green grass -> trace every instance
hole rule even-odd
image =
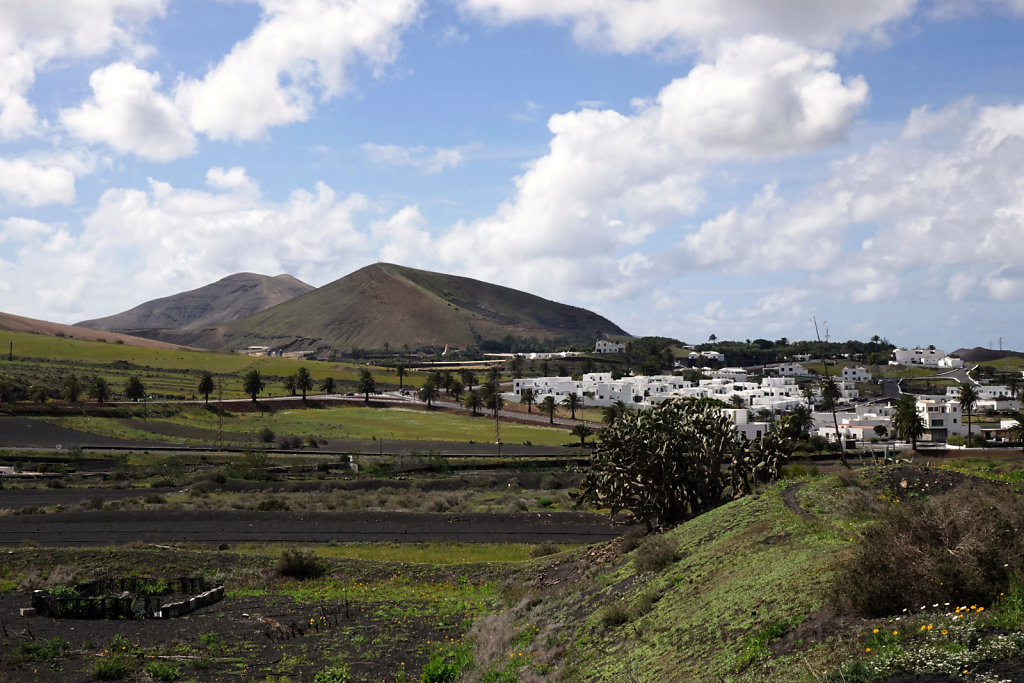
[[[531,544],[469,543],[355,543],[331,544],[315,547],[317,555],[324,558],[344,558],[380,562],[400,562],[412,564],[445,565],[474,564],[488,562],[499,562],[503,563],[527,561],[531,559],[531,551],[535,546]],[[233,549],[238,553],[266,554],[269,548],[264,544],[240,544]],[[562,550],[574,547],[570,545],[563,545],[558,548]]]
[[[429,411],[398,408],[370,408],[359,406],[345,406],[320,409],[285,410],[271,413],[237,413],[224,420],[225,442],[259,443],[255,435],[267,427],[279,435],[315,436],[319,438],[475,442],[483,444],[494,444],[494,422],[485,418],[439,411]],[[150,439],[165,442],[197,441],[176,436],[170,437],[146,431],[146,421],[136,420],[129,424],[100,417],[60,417],[45,419],[53,424],[90,433],[126,439]],[[541,446],[559,445],[570,440],[567,429],[506,423],[501,424],[501,436],[504,443],[530,443]],[[198,407],[183,406],[176,414],[163,418],[151,418],[156,424],[160,421],[214,431],[218,428],[217,415]]]

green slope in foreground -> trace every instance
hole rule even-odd
[[[857,506],[867,490],[830,476],[778,484],[759,495],[740,499],[642,543],[633,551],[619,554],[623,540],[591,549],[581,561],[551,565],[517,587],[517,605],[483,620],[476,630],[478,660],[487,680],[636,681],[680,681],[793,682],[886,680],[880,672],[933,671],[956,675],[946,680],[994,681],[1003,679],[974,674],[979,660],[1016,658],[1018,665],[1024,650],[1024,612],[1020,604],[1024,590],[959,613],[945,604],[874,619],[833,612],[829,596],[839,575],[855,556],[874,520],[864,512],[877,506]],[[790,486],[789,498],[814,514],[800,515],[785,504],[784,494]]]

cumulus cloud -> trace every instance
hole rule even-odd
[[[69,155],[63,158],[47,159],[35,159],[23,158],[5,159],[0,156],[0,195],[13,204],[29,206],[40,206],[48,204],[71,204],[75,199],[75,179],[76,171],[82,172],[86,171],[86,164]]]
[[[607,0],[461,0],[461,6],[469,12],[493,22],[503,23],[538,20],[570,25],[576,41],[597,49],[626,53],[645,51],[714,53],[719,45],[753,34],[769,34],[785,40],[816,47],[834,49],[851,37],[883,38],[887,27],[911,16],[918,0],[865,0],[847,3],[824,3],[817,0],[791,0],[768,2],[761,0]]]
[[[375,164],[412,168],[428,174],[437,174],[449,168],[455,168],[463,162],[463,152],[468,148],[450,148],[418,146],[407,147],[390,144],[383,145],[371,143],[366,143],[362,147],[368,158]]]
[[[0,225],[0,272],[19,278],[26,296],[5,310],[37,317],[69,321],[111,314],[150,299],[199,286],[234,272],[291,273],[308,282],[322,284],[342,276],[373,258],[371,239],[357,228],[356,217],[375,208],[360,194],[340,196],[322,182],[309,189],[296,189],[280,203],[264,198],[242,168],[214,169],[206,177],[213,191],[177,187],[152,178],[144,189],[112,188],[103,193],[96,208],[76,231],[24,219],[10,219]],[[39,254],[46,254],[48,269],[37,269]],[[49,274],[56,271],[63,273],[58,281]],[[4,263],[2,253],[15,254]]]
[[[422,0],[307,0],[303,2],[280,0],[263,0],[264,15],[260,24],[250,36],[235,45],[229,54],[200,80],[186,79],[176,89],[175,100],[186,113],[191,127],[213,139],[251,140],[265,136],[269,128],[307,120],[317,101],[330,99],[342,93],[349,85],[348,70],[354,60],[364,60],[377,70],[393,60],[397,52],[401,33],[417,16]]]
[[[696,268],[733,272],[808,271],[810,285],[834,298],[857,303],[877,303],[905,295],[910,287],[922,293],[943,294],[957,301],[972,295],[986,295],[993,300],[1008,300],[1024,292],[1024,277],[1016,264],[1024,262],[1024,183],[1018,171],[1024,163],[1024,105],[980,107],[967,100],[935,112],[922,108],[911,113],[900,134],[834,164],[831,177],[808,191],[805,197],[790,203],[777,196],[775,186],[769,186],[744,209],[734,208],[706,221],[683,238],[673,258]],[[853,245],[848,238],[854,228],[865,236]]]
[[[93,142],[103,142],[123,153],[134,153],[142,157],[157,161],[168,161],[191,155],[196,148],[196,140],[180,111],[170,98],[157,92],[160,81],[160,75],[147,72],[127,63],[116,63],[92,72],[90,83],[94,93],[92,100],[77,108],[61,110],[61,121],[65,127],[80,138]]]
[[[438,240],[438,253],[454,262],[467,251],[480,255],[472,266],[487,273],[488,263],[515,261],[521,265],[502,277],[507,284],[529,285],[533,278],[557,279],[560,286],[547,289],[559,293],[572,290],[574,281],[593,296],[625,296],[643,286],[658,272],[659,264],[639,247],[655,233],[695,211],[705,198],[700,180],[717,163],[765,159],[814,150],[841,139],[867,96],[867,87],[859,77],[845,81],[832,71],[832,56],[758,35],[729,46],[717,62],[697,65],[687,76],[671,82],[651,101],[640,102],[632,113],[585,109],[551,117],[548,126],[553,135],[548,154],[532,162],[516,183],[516,194],[490,217],[457,225]]]
[[[38,128],[37,114],[26,97],[38,71],[61,59],[100,55],[117,45],[137,54],[142,50],[137,37],[139,30],[149,19],[163,14],[166,0],[39,0],[31,2],[0,2],[0,138],[17,138]]]

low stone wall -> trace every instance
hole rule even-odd
[[[212,586],[204,577],[182,577],[170,580],[132,577],[118,577],[72,585],[72,589],[56,596],[45,590],[33,591],[32,606],[38,614],[56,618],[101,619],[171,618],[180,616],[217,602],[224,597],[224,585]],[[166,602],[167,595],[194,594],[190,598],[174,602]],[[157,595],[152,593],[153,588],[159,586],[161,590]]]

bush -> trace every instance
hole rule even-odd
[[[146,665],[145,669],[146,673],[154,679],[160,681],[173,681],[177,680],[181,677],[181,673],[176,667],[169,663],[154,661]]]
[[[535,546],[530,551],[530,556],[534,558],[542,557],[558,553],[560,550],[558,546],[552,543],[543,543]]]
[[[274,497],[269,497],[260,501],[257,506],[256,509],[260,511],[286,511],[290,510],[289,505],[284,500]]]
[[[629,609],[622,603],[617,601],[604,607],[601,611],[600,617],[602,625],[606,628],[613,628],[626,623],[630,620],[631,616]]]
[[[128,676],[131,672],[132,668],[131,661],[125,656],[113,654],[99,659],[93,667],[93,675],[100,680],[119,680]]]
[[[421,683],[451,683],[457,680],[462,672],[469,669],[473,663],[472,650],[468,644],[456,647],[434,649],[429,659],[423,670],[421,677]]]
[[[264,443],[273,443],[275,439],[275,432],[266,426],[259,431],[258,436],[259,440]]]
[[[294,547],[283,551],[276,565],[277,571],[284,576],[303,580],[322,576],[326,570],[324,565],[314,552]]]
[[[351,680],[351,674],[348,666],[343,663],[339,663],[318,672],[314,678],[314,683],[349,683]]]
[[[670,539],[663,535],[657,535],[644,540],[635,552],[633,559],[634,567],[638,573],[653,571],[660,571],[677,560],[678,556],[676,544]]]
[[[872,616],[897,614],[904,610],[938,602],[957,604],[990,604],[1003,592],[1009,592],[1012,577],[1024,574],[1024,538],[1017,530],[1024,527],[1024,508],[1015,494],[1006,488],[973,484],[924,500],[906,500],[886,510],[877,523],[866,529],[852,561],[846,565],[836,581],[833,598],[837,608]]]
[[[62,658],[71,645],[68,641],[60,637],[55,637],[45,641],[35,640],[20,644],[18,648],[18,659],[24,661],[43,662],[56,660]]]

